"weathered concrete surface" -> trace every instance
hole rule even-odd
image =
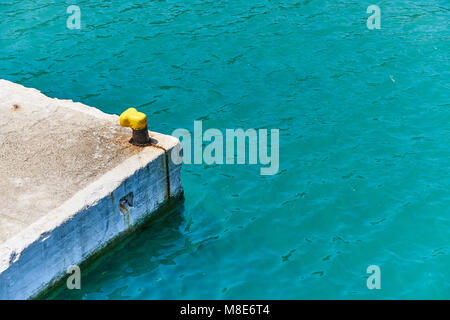
[[[157,146],[167,150],[169,167],[167,171],[165,150],[153,146],[142,148],[129,145],[130,130],[118,126],[118,116],[105,114],[97,109],[69,100],[52,99],[35,90],[0,79],[0,287],[0,299],[22,299],[31,297],[45,288],[48,284],[64,275],[68,266],[80,263],[130,227],[138,223],[158,208],[165,200],[182,192],[180,177],[180,167],[171,161],[170,152],[172,148],[181,148],[179,141],[173,137],[151,132],[151,137]]]

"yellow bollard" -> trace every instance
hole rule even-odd
[[[147,121],[147,116],[143,113],[138,111],[134,108],[129,108],[120,115],[119,122],[122,127],[130,127],[133,132],[133,136],[129,142],[135,145],[140,146],[150,145],[150,139],[148,134]]]

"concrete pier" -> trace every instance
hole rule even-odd
[[[163,204],[170,197],[174,197],[181,193],[180,166],[171,161],[170,150],[182,147],[176,138],[154,132],[149,132],[154,145],[145,147],[132,146],[129,142],[131,129],[119,127],[119,116],[106,114],[97,109],[69,100],[52,99],[35,90],[0,79],[0,299],[26,299],[34,296],[65,275],[68,266],[80,264],[114,239],[142,221]]]

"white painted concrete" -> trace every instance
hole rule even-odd
[[[156,145],[168,151],[169,170],[166,170],[166,158],[163,150],[152,146],[143,148],[132,146],[127,142],[131,132],[118,126],[118,116],[106,114],[96,109],[68,100],[51,99],[37,91],[0,79],[0,148],[0,202],[5,205],[0,206],[0,299],[27,299],[44,290],[48,285],[64,276],[68,266],[80,264],[115,238],[141,222],[170,198],[183,193],[180,178],[180,165],[175,165],[170,158],[171,148],[181,148],[179,141],[175,138],[153,132],[149,133]],[[170,193],[166,190],[169,182]]]

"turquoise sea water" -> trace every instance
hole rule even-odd
[[[400,1],[271,1],[267,0],[191,1],[28,1],[3,0],[0,4],[0,77],[36,88],[52,97],[69,98],[117,115],[132,105],[149,114],[151,130],[169,134],[178,127],[193,130],[193,120],[202,120],[205,128],[280,128],[280,172],[274,176],[260,176],[258,165],[184,165],[181,174],[186,197],[162,216],[82,271],[82,290],[69,291],[64,285],[51,292],[48,298],[74,299],[283,299],[450,298],[450,129],[450,3],[446,0]],[[81,7],[81,30],[66,29],[67,7],[73,3]],[[381,266],[381,290],[366,289],[367,267],[374,264]],[[381,7],[381,30],[368,30],[366,8],[373,3]]]

